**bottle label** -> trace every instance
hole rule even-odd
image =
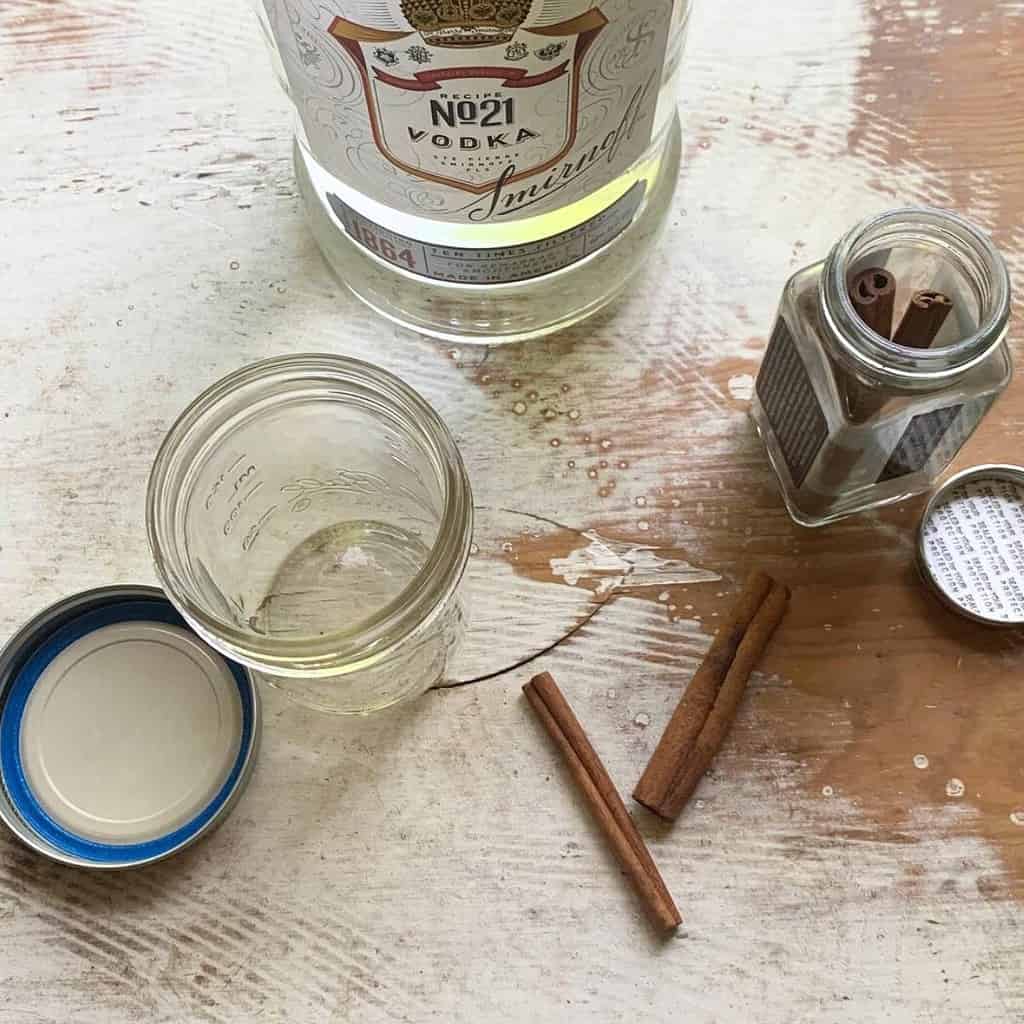
[[[327,193],[331,208],[347,234],[362,247],[402,269],[439,281],[470,284],[494,284],[519,282],[565,268],[593,253],[619,234],[630,224],[643,199],[646,184],[638,181],[626,194],[596,216],[572,229],[532,243],[488,248],[468,248],[435,245],[406,237],[383,227],[358,213],[332,193]]]
[[[795,486],[801,487],[828,437],[828,426],[804,363],[795,345],[785,320],[779,316],[757,378],[756,393],[784,458]]]
[[[672,13],[672,0],[601,0],[513,0],[263,0],[312,154],[329,172],[359,192],[397,210],[456,223],[500,223],[549,212],[584,197],[620,175],[643,154],[650,144]]]

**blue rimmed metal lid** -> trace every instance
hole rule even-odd
[[[261,733],[257,687],[246,669],[223,658],[192,632],[159,589],[120,585],[77,594],[47,609],[20,630],[0,653],[0,817],[30,847],[51,858],[76,865],[110,869],[136,866],[162,859],[189,845],[224,819],[249,779]]]

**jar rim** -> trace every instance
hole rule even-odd
[[[146,502],[147,534],[157,574],[168,597],[201,636],[223,653],[255,669],[286,677],[322,677],[338,675],[375,664],[430,623],[460,582],[468,562],[473,522],[473,500],[468,475],[453,436],[434,408],[409,385],[383,368],[351,357],[314,353],[274,357],[247,365],[223,377],[199,394],[175,420],[158,450],[149,479]],[[423,565],[398,596],[357,624],[314,639],[269,638],[248,632],[207,610],[191,595],[193,588],[179,568],[183,559],[174,529],[175,490],[187,476],[189,447],[235,422],[245,406],[231,401],[250,388],[274,384],[280,389],[276,397],[285,400],[296,389],[318,381],[367,389],[381,405],[399,416],[428,448],[444,492],[438,532]]]
[[[962,376],[981,363],[1004,341],[1010,318],[1011,285],[1005,261],[987,234],[967,219],[951,211],[923,206],[906,206],[865,218],[838,241],[826,260],[819,291],[819,305],[822,316],[839,344],[841,353],[858,370],[894,384],[909,387],[938,386]],[[975,331],[950,346],[928,349],[908,349],[874,332],[859,316],[850,297],[847,280],[849,268],[867,239],[889,233],[896,237],[902,224],[908,236],[914,231],[941,233],[948,244],[967,254],[983,268],[990,293]]]

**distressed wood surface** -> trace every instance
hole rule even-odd
[[[1015,1022],[1024,1019],[1024,801],[1022,636],[980,629],[943,611],[914,577],[912,540],[920,502],[810,532],[789,523],[745,411],[781,283],[860,217],[903,201],[956,206],[992,231],[1022,285],[1024,9],[1008,0],[844,0],[755,5],[723,0],[698,7],[683,82],[686,156],[668,236],[636,288],[601,318],[545,342],[493,351],[436,345],[376,320],[329,277],[306,228],[290,169],[287,104],[275,87],[251,13],[240,0],[7,0],[0,8],[0,114],[6,153],[0,172],[0,468],[0,630],[5,635],[43,605],[88,585],[153,579],[142,524],[148,466],[169,422],[201,388],[243,363],[274,354],[318,349],[367,357],[404,376],[439,406],[460,442],[474,482],[480,521],[469,586],[475,625],[452,688],[370,721],[338,721],[303,711],[268,691],[263,749],[252,784],[229,822],[199,846],[156,868],[112,876],[56,868],[0,837],[0,1023],[504,1021]],[[555,673],[622,791],[630,791],[738,580],[757,563],[792,584],[794,601],[723,751],[674,830],[636,813],[686,921],[676,939],[659,944],[518,693],[523,680],[542,667]],[[1013,385],[959,461],[1019,460],[1024,431],[1024,391]]]

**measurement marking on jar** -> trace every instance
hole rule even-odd
[[[232,464],[222,471],[218,478],[213,483],[204,504],[205,509],[209,510],[221,486],[229,473],[231,473],[246,457],[246,453],[241,454],[243,455],[238,456]]]
[[[242,541],[242,550],[246,552],[250,550],[261,532],[263,527],[278,509],[279,505],[273,505],[268,508],[249,529]]]
[[[229,536],[233,531],[238,522],[244,507],[254,494],[258,492],[263,486],[263,481],[258,481],[233,505],[223,526],[223,532],[225,536]],[[254,472],[256,467],[251,467]]]

